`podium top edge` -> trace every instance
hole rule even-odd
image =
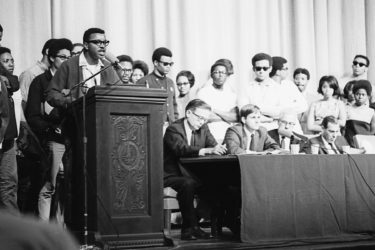
[[[89,89],[87,96],[95,95],[112,96],[147,96],[154,97],[167,98],[168,96],[167,90],[163,89],[149,88],[144,87],[135,85],[123,85],[109,86],[103,85],[101,86],[95,86]]]

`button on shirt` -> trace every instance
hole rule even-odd
[[[79,57],[79,66],[82,67],[83,77],[83,79],[87,79],[101,70],[102,67],[104,67],[103,63],[99,59],[98,64],[94,65],[89,65],[84,55],[84,53],[81,53]],[[100,85],[100,74],[98,74],[98,75],[86,82],[85,85],[88,88],[90,88],[96,85]]]

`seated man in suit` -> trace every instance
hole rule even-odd
[[[300,139],[296,137],[293,133],[295,126],[298,122],[297,115],[293,113],[289,113],[283,112],[280,116],[278,123],[278,129],[275,129],[268,131],[268,133],[282,149],[287,150],[291,149],[290,148],[290,144],[298,144],[300,143]]]
[[[309,139],[306,144],[301,151],[309,154],[313,153],[311,148],[315,145],[319,145],[319,154],[340,154],[344,153],[343,146],[349,146],[349,145],[345,138],[341,135],[340,130],[340,126],[338,120],[333,116],[326,116],[323,120],[321,125],[323,130],[319,136]],[[360,149],[350,148],[350,153],[364,153],[364,149]]]
[[[253,153],[258,152],[278,150],[280,149],[279,145],[268,134],[266,128],[260,126],[261,122],[261,114],[260,109],[256,106],[251,104],[247,104],[241,108],[240,113],[241,124],[238,124],[227,129],[224,141],[227,147],[229,155],[230,154]]]
[[[171,187],[177,191],[177,197],[183,220],[181,235],[181,240],[193,240],[199,238],[208,238],[208,235],[198,227],[197,215],[193,204],[194,196],[197,192],[199,187],[198,181],[184,172],[179,161],[181,157],[203,156],[209,154],[221,155],[226,153],[225,146],[218,144],[212,135],[206,123],[211,114],[211,107],[203,101],[199,99],[194,99],[187,104],[185,111],[185,117],[176,121],[169,126],[166,131],[164,137],[164,187]]]

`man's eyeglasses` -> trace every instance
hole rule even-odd
[[[63,60],[67,60],[70,59],[70,56],[61,55],[57,55],[55,56]]]
[[[167,66],[173,66],[174,64],[174,62],[169,62],[171,63],[160,61],[158,62],[160,63],[164,66],[166,67]]]
[[[359,65],[360,67],[367,66],[366,64],[355,61],[353,61],[353,65],[355,66]]]
[[[280,120],[280,123],[285,124],[283,125],[295,126],[295,123],[293,122],[289,122],[284,120]]]
[[[259,71],[264,70],[262,71],[266,71],[271,67],[255,67],[256,72],[257,71]]]
[[[123,72],[128,73],[132,73],[133,70],[131,69],[122,69]]]
[[[78,52],[71,52],[72,57],[75,56],[79,55],[81,52],[82,51]]]
[[[92,43],[98,46],[106,46],[104,47],[108,46],[108,45],[110,41],[106,40],[102,41],[103,40],[91,40],[89,41],[88,42],[88,43]]]
[[[190,84],[189,82],[183,82],[181,83],[180,83],[175,84],[179,87],[186,86]]]
[[[200,116],[193,112],[190,113],[194,114],[195,117],[199,119],[197,120],[199,120],[205,123],[207,122],[207,119],[201,116]]]
[[[227,75],[227,72],[221,71],[213,71],[212,73],[216,75],[221,75],[219,74],[226,75]]]

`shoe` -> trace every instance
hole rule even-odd
[[[193,234],[193,229],[191,228],[184,228],[186,229],[182,229],[181,232],[181,240],[197,240],[197,236],[196,238]]]
[[[192,232],[193,236],[194,236],[199,239],[209,239],[210,237],[210,235],[202,230],[200,227],[196,226],[192,228]]]

